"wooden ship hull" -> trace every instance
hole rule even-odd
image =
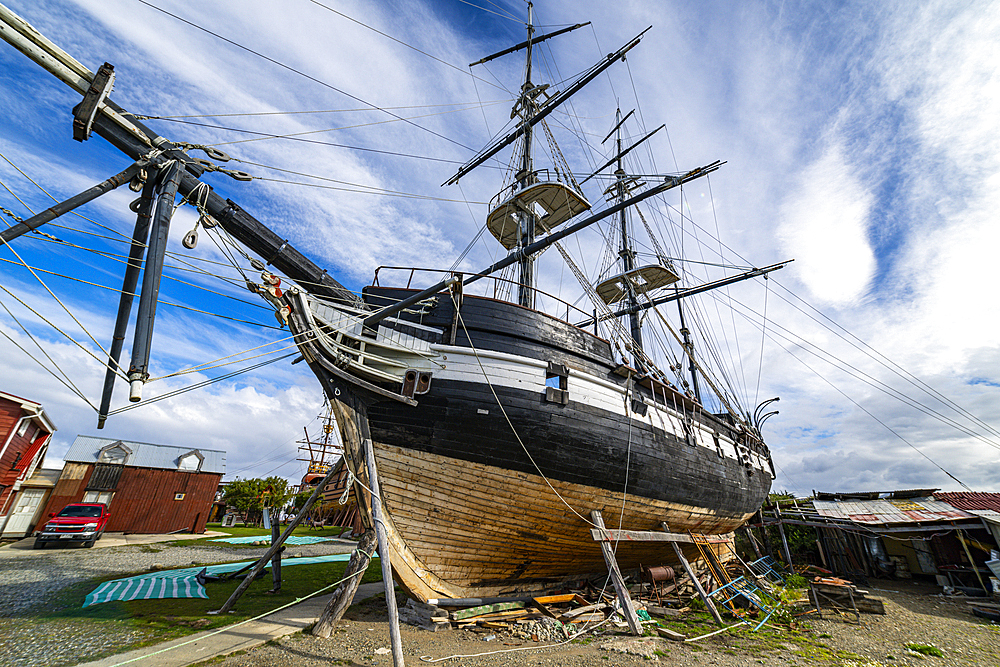
[[[469,597],[537,590],[606,569],[599,545],[591,536],[590,510],[601,510],[608,528],[661,532],[664,522],[674,533],[727,534],[757,510],[768,492],[773,473],[765,446],[720,417],[702,412],[699,405],[670,385],[654,382],[614,363],[610,343],[576,326],[540,312],[495,299],[465,296],[456,315],[455,300],[440,298],[381,323],[376,335],[349,335],[353,329],[341,319],[330,325],[343,310],[302,294],[289,320],[304,356],[335,403],[348,468],[361,482],[359,495],[365,508],[368,482],[363,446],[370,440],[377,464],[393,567],[397,580],[419,599]],[[622,569],[676,562],[671,545],[664,542],[618,542],[617,557]],[[367,288],[364,301],[376,308],[406,297],[416,290]],[[398,382],[377,381],[392,351],[396,353]],[[363,520],[371,527],[371,514],[362,511]]]

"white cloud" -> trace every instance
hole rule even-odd
[[[837,306],[850,305],[862,299],[876,269],[876,262],[868,237],[870,213],[874,198],[858,176],[858,170],[847,160],[841,147],[834,145],[827,148],[821,156],[803,170],[800,179],[781,207],[779,234],[788,255],[796,260],[795,268],[803,282],[817,300]]]

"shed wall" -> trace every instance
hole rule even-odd
[[[130,467],[126,466],[122,472],[109,508],[111,515],[106,531],[132,533],[166,533],[183,530],[202,534],[221,478],[221,474],[188,472]],[[47,518],[48,514],[60,511],[66,504],[81,501],[94,469],[94,464],[71,463],[67,462],[39,522]],[[178,493],[184,493],[184,500],[173,500]]]

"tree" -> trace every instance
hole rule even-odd
[[[244,525],[262,525],[264,507],[269,507],[272,511],[284,507],[295,495],[294,489],[285,478],[273,476],[264,479],[254,478],[242,480],[238,478],[227,485],[223,498],[227,505],[236,509],[244,515]]]

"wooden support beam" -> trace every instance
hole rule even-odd
[[[601,542],[635,541],[650,542],[669,542],[692,543],[693,541],[689,535],[666,532],[646,531],[634,531],[607,529],[592,529],[591,533],[594,540]]]
[[[638,636],[643,635],[643,628],[633,605],[621,574],[610,543],[606,541],[600,541],[602,552],[606,563],[626,620],[632,633]],[[606,532],[602,516],[600,510],[592,510],[591,515],[593,523],[597,525],[601,532]]]
[[[344,573],[345,581],[335,590],[333,595],[311,631],[312,635],[328,639],[331,635],[334,623],[342,618],[344,613],[350,605],[363,577],[360,573],[366,570],[371,560],[370,554],[376,542],[375,531],[367,530],[360,538]]]
[[[678,559],[681,563],[699,595],[716,622],[721,626],[724,624],[721,616],[703,587],[691,565],[687,560],[677,542],[671,542],[673,548]],[[662,524],[665,530],[666,530],[666,524]]]
[[[398,611],[395,598],[394,583],[383,517],[383,511],[373,445],[367,426],[367,415],[361,421],[362,435],[365,439],[364,443],[366,462],[371,493],[371,512],[376,534],[385,590],[385,594],[389,618],[390,638],[394,667],[403,667],[404,663],[399,626]]]
[[[783,522],[780,509],[776,503],[775,508],[775,514],[778,521],[778,526],[779,532],[782,542],[784,552],[789,570],[793,571],[793,565],[788,543],[783,527]]]

